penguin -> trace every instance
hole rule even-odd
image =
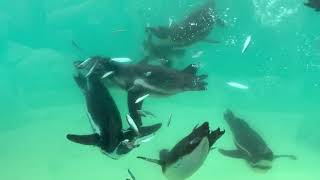
[[[315,9],[315,11],[319,12],[320,10],[320,0],[308,0],[308,2],[305,2],[304,5],[309,7]]]
[[[224,118],[227,123],[228,124],[233,135],[233,138],[236,148],[235,150],[231,150],[219,149],[218,150],[221,154],[233,158],[238,158],[243,159],[253,168],[259,170],[266,171],[272,168],[272,163],[275,159],[283,157],[289,158],[294,160],[298,159],[293,155],[275,155],[261,136],[253,129],[242,119],[235,116],[232,111],[228,110],[224,113]]]
[[[169,27],[164,26],[152,27],[147,27],[145,31],[149,34],[153,35],[154,39],[154,43],[159,46],[182,47],[186,47],[191,45],[199,41],[204,41],[208,42],[217,43],[217,41],[211,41],[206,38],[211,32],[215,24],[223,25],[224,23],[217,15],[214,9],[214,0],[209,0],[208,2],[201,6],[201,8],[197,9],[187,16],[181,23],[173,24]]]
[[[138,126],[142,126],[141,116],[138,111],[142,109],[143,100],[137,103],[136,101],[138,98],[148,94],[161,97],[168,96],[187,91],[203,91],[207,89],[207,84],[204,80],[208,77],[204,74],[198,76],[197,73],[198,69],[198,65],[194,64],[191,64],[182,70],[176,70],[168,67],[157,65],[150,65],[143,60],[135,64],[125,64],[114,61],[110,58],[96,56],[92,57],[83,67],[84,61],[75,61],[75,66],[82,74],[86,74],[94,67],[95,71],[101,74],[111,74],[106,78],[101,79],[106,85],[110,81],[128,92],[127,102],[130,116],[134,119]]]
[[[86,105],[87,109],[92,121],[92,127],[94,127],[93,124],[98,128],[96,129],[93,128],[95,132],[93,134],[85,135],[67,134],[67,139],[73,142],[85,145],[90,145],[95,146],[100,148],[103,153],[114,159],[118,159],[129,152],[136,147],[140,146],[134,143],[137,139],[137,138],[149,135],[155,133],[161,126],[161,124],[156,124],[151,126],[139,127],[139,135],[131,128],[124,130],[122,124],[122,120],[118,109],[108,89],[104,85],[101,81],[101,75],[97,73],[93,72],[87,77],[86,77],[81,74],[80,73],[74,76],[74,80],[83,92],[86,101]]]
[[[161,150],[159,154],[160,160],[139,156],[137,158],[153,163],[160,165],[163,173],[165,177],[169,180],[181,180],[186,179],[193,175],[202,165],[207,157],[210,150],[213,145],[225,132],[220,130],[220,127],[213,131],[210,130],[208,121],[203,123],[203,124],[199,126],[194,128],[192,132],[177,143],[171,150],[165,149]]]
[[[180,58],[184,56],[186,48],[196,43],[201,41],[214,44],[219,43],[219,41],[213,40],[208,38],[208,36],[212,30],[215,25],[219,25],[224,26],[225,23],[218,16],[215,10],[214,0],[209,0],[199,8],[187,15],[185,19],[180,22],[172,23],[169,27],[165,26],[146,27],[145,30],[146,34],[146,38],[144,42],[144,48],[148,55],[149,56],[153,57],[153,59],[165,59],[165,65],[172,66],[172,62],[173,58]]]

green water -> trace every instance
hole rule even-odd
[[[190,132],[198,122],[209,121],[213,129],[219,127],[226,129],[226,133],[215,145],[219,147],[233,148],[232,137],[222,115],[226,108],[230,108],[240,116],[246,119],[250,125],[260,133],[274,152],[294,154],[298,157],[297,161],[281,159],[275,161],[271,170],[266,173],[260,173],[251,169],[244,161],[225,157],[215,151],[211,152],[203,165],[190,179],[194,180],[207,179],[250,179],[273,180],[293,179],[314,180],[319,179],[320,143],[319,121],[320,83],[320,27],[319,18],[320,14],[304,6],[301,0],[216,0],[217,11],[226,22],[226,27],[215,27],[209,38],[220,40],[218,44],[198,43],[189,48],[187,54],[175,66],[180,70],[190,63],[201,62],[201,73],[208,73],[208,90],[203,92],[187,92],[164,98],[148,98],[143,107],[157,115],[156,119],[148,118],[143,121],[147,123],[167,122],[169,115],[173,114],[171,126],[162,128],[153,139],[120,160],[111,160],[96,148],[83,146],[68,142],[64,136],[70,132],[87,134],[91,130],[86,115],[84,98],[72,78],[73,71],[72,62],[76,59],[96,55],[115,57],[129,57],[137,61],[143,57],[142,43],[144,36],[144,26],[149,25],[169,24],[168,18],[179,20],[205,1],[177,0],[17,0],[2,1],[0,3],[0,138],[0,180],[90,180],[123,180],[128,177],[127,168],[131,169],[138,180],[165,179],[160,168],[155,165],[136,159],[137,155],[142,155],[156,158],[160,149],[170,148],[180,139]],[[127,112],[125,91],[114,88],[111,90],[123,117]],[[241,54],[242,45],[248,35],[252,35],[252,41],[245,53]],[[234,88],[227,85],[231,80],[248,86],[246,90]],[[76,41],[82,50],[75,49],[71,44],[72,40]],[[200,57],[192,58],[198,51],[204,51]]]

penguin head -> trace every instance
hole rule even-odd
[[[208,136],[210,132],[209,125],[209,123],[207,122],[205,122],[199,126],[195,127],[190,135],[191,140],[190,143],[195,143],[200,142],[202,138]]]

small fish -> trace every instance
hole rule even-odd
[[[242,53],[244,53],[248,47],[251,41],[251,35],[247,36],[247,37],[243,45]]]
[[[83,61],[83,62],[78,65],[79,68],[84,67],[88,64],[91,59],[92,61],[92,58],[87,58],[87,59]]]
[[[150,95],[151,94],[147,94],[139,98],[134,102],[137,103],[138,103],[142,101]]]
[[[170,114],[167,125],[167,127],[169,127],[171,123],[172,119],[172,114]]]
[[[96,61],[95,64],[94,64],[86,75],[86,77],[90,76],[95,68],[97,64],[98,61]]]
[[[103,79],[113,74],[114,72],[115,71],[110,71],[106,73],[100,78]]]
[[[235,82],[228,82],[227,84],[232,87],[245,90],[249,88],[248,86]]]
[[[113,30],[112,33],[124,32],[128,31],[125,29],[116,29],[118,30]]]
[[[154,138],[154,134],[150,136],[141,140],[140,139],[140,143],[146,143],[150,141]]]
[[[195,23],[190,23],[191,26],[198,25]]]
[[[135,176],[133,174],[130,170],[129,168],[128,171],[129,174],[132,179],[132,180],[136,180]]]
[[[193,55],[192,54],[192,58],[196,58],[200,57],[203,53],[203,51],[199,51]]]
[[[111,60],[116,62],[123,63],[131,62],[132,60],[129,58],[123,57],[119,57],[121,58],[112,58]]]
[[[131,116],[127,114],[126,118],[129,125],[135,132],[138,136],[140,134],[137,126],[134,121],[131,117]]]

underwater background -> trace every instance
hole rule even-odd
[[[176,65],[176,69],[182,69],[190,63],[201,63],[201,73],[208,73],[208,90],[200,92],[186,92],[173,96],[163,98],[151,97],[145,100],[144,108],[156,114],[157,118],[143,119],[148,124],[162,121],[164,125],[151,141],[142,145],[120,160],[113,160],[102,154],[98,148],[77,145],[66,140],[65,135],[70,132],[85,133],[90,132],[83,95],[73,80],[73,61],[95,55],[111,57],[128,57],[136,61],[142,59],[144,55],[142,44],[145,36],[144,28],[148,25],[168,24],[170,19],[179,20],[206,0],[38,0],[2,0],[0,6],[0,179],[5,180],[85,180],[89,179],[100,180],[123,180],[129,177],[126,170],[130,168],[138,180],[165,179],[159,166],[136,159],[139,155],[157,158],[159,150],[172,147],[179,140],[190,132],[196,124],[208,120],[212,128],[219,127],[226,130],[226,134],[214,145],[218,147],[230,148],[234,147],[229,129],[223,118],[223,112],[228,108],[247,121],[252,127],[258,131],[275,153],[295,154],[299,160],[278,159],[274,161],[272,170],[265,173],[256,172],[247,165],[245,161],[225,157],[215,151],[211,151],[203,166],[189,179],[246,179],[276,180],[291,179],[315,180],[320,178],[319,168],[320,156],[319,106],[320,100],[320,31],[319,13],[303,5],[303,0],[215,0],[218,13],[227,24],[223,27],[215,27],[209,37],[221,42],[216,44],[200,42],[188,48],[187,53]],[[110,89],[124,119],[127,109],[125,92],[116,88]],[[241,54],[242,45],[248,35],[252,35],[252,41],[245,53]],[[245,85],[249,88],[241,89],[229,86],[227,82],[237,82]],[[171,113],[172,115],[171,127],[165,126]],[[79,47],[75,49],[74,41]]]

